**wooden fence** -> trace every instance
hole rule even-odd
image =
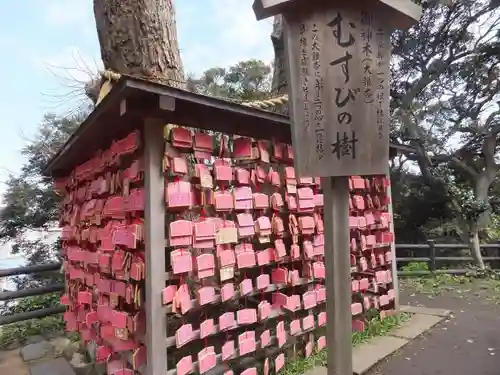
[[[471,270],[464,266],[468,264],[473,264],[474,260],[470,255],[465,257],[462,253],[471,254],[468,250],[468,246],[464,244],[439,244],[430,239],[426,244],[396,244],[396,250],[399,276],[420,276],[432,274],[442,274],[463,275]],[[480,245],[481,251],[483,255],[483,260],[487,263],[494,269],[500,269],[500,243],[496,244],[484,244]],[[428,265],[428,270],[401,270],[400,267],[411,262],[426,262]],[[401,256],[403,255],[413,255],[411,256]]]
[[[457,254],[467,250],[467,245],[461,244],[438,244],[431,240],[424,244],[396,244],[397,258],[398,268],[411,262],[427,262],[429,270],[398,271],[398,276],[424,276],[432,274],[446,274],[463,275],[469,271],[462,265],[474,262],[472,256],[446,256],[442,253],[453,253]],[[6,301],[55,292],[61,292],[65,289],[63,284],[52,284],[46,286],[16,291],[0,291],[0,301]],[[48,308],[4,316],[0,316],[0,326],[29,319],[44,317],[50,315],[61,313],[66,310],[63,306],[59,305]],[[62,265],[59,263],[51,263],[25,267],[18,267],[10,269],[0,269],[0,278],[7,277],[58,270]],[[483,260],[493,268],[500,269],[500,243],[496,244],[482,244],[481,249],[484,254]],[[463,266],[461,268],[439,268],[440,262],[453,263]],[[415,254],[419,256],[404,257],[399,256],[403,253]],[[497,256],[492,256],[495,252]]]

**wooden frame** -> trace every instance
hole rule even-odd
[[[145,118],[155,118],[166,124],[170,123],[257,138],[291,143],[290,119],[286,116],[237,104],[223,100],[200,95],[148,81],[123,75],[104,99],[84,121],[71,137],[46,165],[43,172],[47,176],[60,177],[69,172],[72,167],[91,157],[93,153],[104,146],[111,139],[117,139],[125,136],[135,129],[141,128]],[[390,144],[391,151],[398,152],[398,145]],[[170,108],[165,109],[166,100],[170,101]]]
[[[65,176],[79,164],[90,158],[100,149],[110,144],[112,140],[124,137],[135,129],[140,129],[144,139],[145,181],[146,202],[145,209],[146,287],[146,344],[148,348],[148,375],[175,374],[175,370],[167,370],[166,348],[172,345],[172,339],[166,331],[165,309],[160,299],[165,279],[165,253],[157,250],[165,247],[165,234],[164,181],[161,170],[164,142],[163,127],[169,123],[264,139],[290,143],[291,137],[289,120],[285,116],[199,95],[130,77],[123,76],[110,92],[47,165],[44,170],[44,174],[56,177]],[[333,299],[330,294],[339,288],[339,284],[330,285],[333,271],[337,278],[348,280],[350,276],[349,253],[337,251],[333,249],[350,246],[347,240],[330,232],[327,236],[327,263],[336,265],[328,273],[329,305]],[[333,200],[325,201],[325,211],[331,212],[334,216],[329,216],[327,226],[333,227],[332,218],[338,215],[348,215],[347,201]],[[338,327],[340,322],[345,322],[351,317],[337,308],[333,324],[328,325],[331,336],[333,327]],[[335,182],[339,188],[348,191],[347,177]],[[350,325],[343,324],[344,338],[351,330]],[[332,179],[326,179],[323,184],[330,184]],[[332,305],[327,310],[335,311]]]

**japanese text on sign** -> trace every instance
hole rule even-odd
[[[340,66],[342,74],[344,78],[344,84],[348,84],[351,78],[350,73],[349,64],[353,56],[350,50],[355,44],[356,40],[351,32],[356,30],[356,25],[352,22],[345,22],[340,12],[337,12],[336,17],[327,24],[331,28],[336,46],[340,48],[341,56],[329,63],[333,67]],[[337,111],[337,120],[340,125],[346,125],[351,124],[353,115],[349,110],[345,108],[349,102],[356,103],[357,95],[360,90],[356,88],[335,87],[335,108]],[[339,152],[339,140],[345,138],[341,138],[342,130],[336,132],[337,142],[331,144],[332,153],[336,155],[338,160],[346,156],[356,158],[355,146],[356,142],[352,142],[352,148],[342,148],[343,152]],[[353,140],[356,136],[355,131],[352,131]],[[346,132],[343,133],[347,137]]]
[[[304,23],[300,27],[300,68],[301,88],[303,103],[303,125],[306,129],[310,129],[310,116],[309,93],[309,57],[307,51],[307,27]]]
[[[361,12],[361,26],[362,24],[361,38],[363,43],[362,47],[363,67],[363,85],[364,101],[366,104],[373,103],[374,99],[373,88],[373,75],[372,71],[373,67],[373,48],[372,50],[373,35],[372,27],[373,21],[373,15],[366,12]]]
[[[318,35],[318,26],[314,23],[312,26],[312,47],[311,45],[314,76],[314,117],[316,140],[316,151],[319,160],[322,160],[324,156],[324,137],[325,137],[323,105],[322,95],[324,84],[321,72],[321,64],[320,57],[321,47]]]
[[[388,89],[390,45],[389,34],[377,13],[370,10],[361,10],[357,7],[325,5],[324,9],[310,12],[296,21],[290,20],[288,56],[291,61],[289,68],[292,99],[291,108],[293,120],[292,133],[296,158],[295,164],[299,174],[321,176],[336,176],[358,174],[374,174],[385,173],[388,159]]]
[[[376,92],[377,106],[377,114],[376,119],[379,139],[383,139],[384,135],[384,127],[386,127],[386,116],[385,112],[386,110],[385,106],[387,98],[385,98],[386,92],[386,88],[388,84],[388,76],[386,73],[389,67],[384,65],[389,63],[386,59],[388,46],[386,45],[385,38],[385,33],[383,29],[379,28],[377,31],[378,41],[376,65],[377,67],[377,88]]]

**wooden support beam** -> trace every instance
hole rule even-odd
[[[154,119],[147,119],[144,123],[143,131],[144,137],[145,185],[146,200],[145,211],[145,218],[146,282],[146,298],[145,302],[146,316],[146,330],[147,366],[146,375],[164,375],[167,371],[167,358],[165,342],[166,330],[166,318],[163,312],[161,295],[164,286],[165,264],[165,217],[164,194],[164,177],[162,171],[162,160],[164,149],[163,129],[164,122]]]
[[[326,306],[327,318],[327,334],[328,364],[329,374],[342,375],[352,374],[352,326],[351,303],[350,243],[349,230],[349,177],[326,177],[321,180],[324,197],[324,230],[325,242],[326,290],[327,302]]]

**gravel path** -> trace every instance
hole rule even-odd
[[[473,285],[453,289],[449,288],[442,291],[440,295],[431,296],[403,291],[401,295],[401,303],[419,306],[448,309],[454,312],[453,316],[432,329],[429,333],[411,342],[399,351],[370,371],[368,375],[500,375],[500,306],[495,303],[498,299],[499,291],[491,288],[487,289],[483,286]]]

